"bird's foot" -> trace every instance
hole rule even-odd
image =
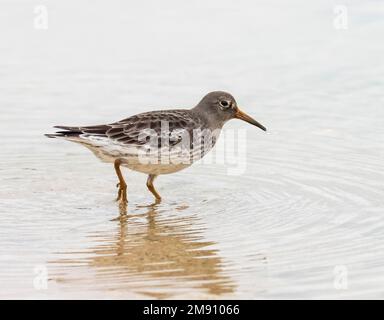
[[[124,182],[124,184],[119,183],[115,186],[119,188],[118,191],[118,195],[116,199],[116,201],[120,201],[122,203],[126,204],[128,202],[127,197],[127,186]]]

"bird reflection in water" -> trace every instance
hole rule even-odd
[[[127,292],[129,299],[129,292],[153,298],[207,298],[216,296],[229,295],[234,291],[234,282],[223,272],[223,262],[219,255],[218,250],[214,249],[215,242],[204,240],[203,234],[204,228],[197,214],[183,213],[187,206],[181,206],[162,209],[157,203],[144,208],[136,207],[136,211],[144,209],[144,213],[136,214],[129,214],[125,205],[121,203],[119,217],[111,221],[117,224],[117,232],[113,234],[95,234],[95,239],[99,244],[88,252],[87,264],[95,271],[95,277],[92,282],[96,281],[98,286],[102,283],[105,290],[115,290]]]

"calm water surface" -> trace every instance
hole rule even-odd
[[[227,1],[200,1],[182,5],[176,1],[137,3],[133,6],[118,0],[105,2],[47,1],[49,16],[47,31],[34,29],[34,1],[1,1],[0,6],[0,119],[1,131],[0,178],[0,297],[5,298],[272,298],[384,298],[384,141],[383,56],[384,8],[380,1],[348,1],[348,30],[336,30],[333,24],[335,1],[245,1],[237,4]],[[95,124],[111,122],[139,112],[168,107],[193,107],[204,93],[219,89],[233,92],[241,107],[270,129],[267,134],[240,121],[228,122],[227,129],[246,128],[246,154],[233,163],[195,165],[184,171],[157,179],[157,186],[165,201],[153,206],[151,194],[145,188],[146,176],[125,170],[130,202],[126,210],[114,203],[116,178],[112,166],[100,162],[87,150],[70,142],[47,139],[43,136],[56,124]],[[247,164],[242,175],[229,175],[227,169],[241,161]],[[39,280],[47,272],[47,289],[41,287]]]

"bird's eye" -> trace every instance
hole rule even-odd
[[[219,103],[221,107],[226,108],[228,108],[230,106],[229,102],[225,100],[221,100]]]

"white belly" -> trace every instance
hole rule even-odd
[[[104,162],[113,163],[117,159],[121,159],[122,165],[132,170],[148,174],[153,174],[157,175],[173,173],[185,169],[201,158],[211,150],[214,144],[208,144],[202,149],[200,145],[196,146],[192,149],[184,148],[180,145],[170,147],[163,149],[157,149],[153,151],[147,145],[135,146],[127,146],[103,137],[94,137],[87,139],[78,138],[69,140],[80,143],[92,151],[98,158]]]
[[[192,164],[142,164],[138,163],[134,164],[130,163],[125,163],[123,158],[123,162],[122,165],[134,171],[142,172],[142,173],[158,175],[164,174],[168,174],[176,172],[184,169],[190,166]]]
[[[177,154],[171,152],[163,153],[159,153],[154,156],[146,156],[141,154],[130,152],[133,150],[129,150],[118,145],[109,145],[106,147],[91,145],[85,143],[81,143],[93,152],[102,162],[113,163],[116,159],[120,159],[122,163],[122,166],[126,167],[132,170],[148,174],[153,174],[157,175],[173,173],[182,170],[191,166],[194,160]]]

